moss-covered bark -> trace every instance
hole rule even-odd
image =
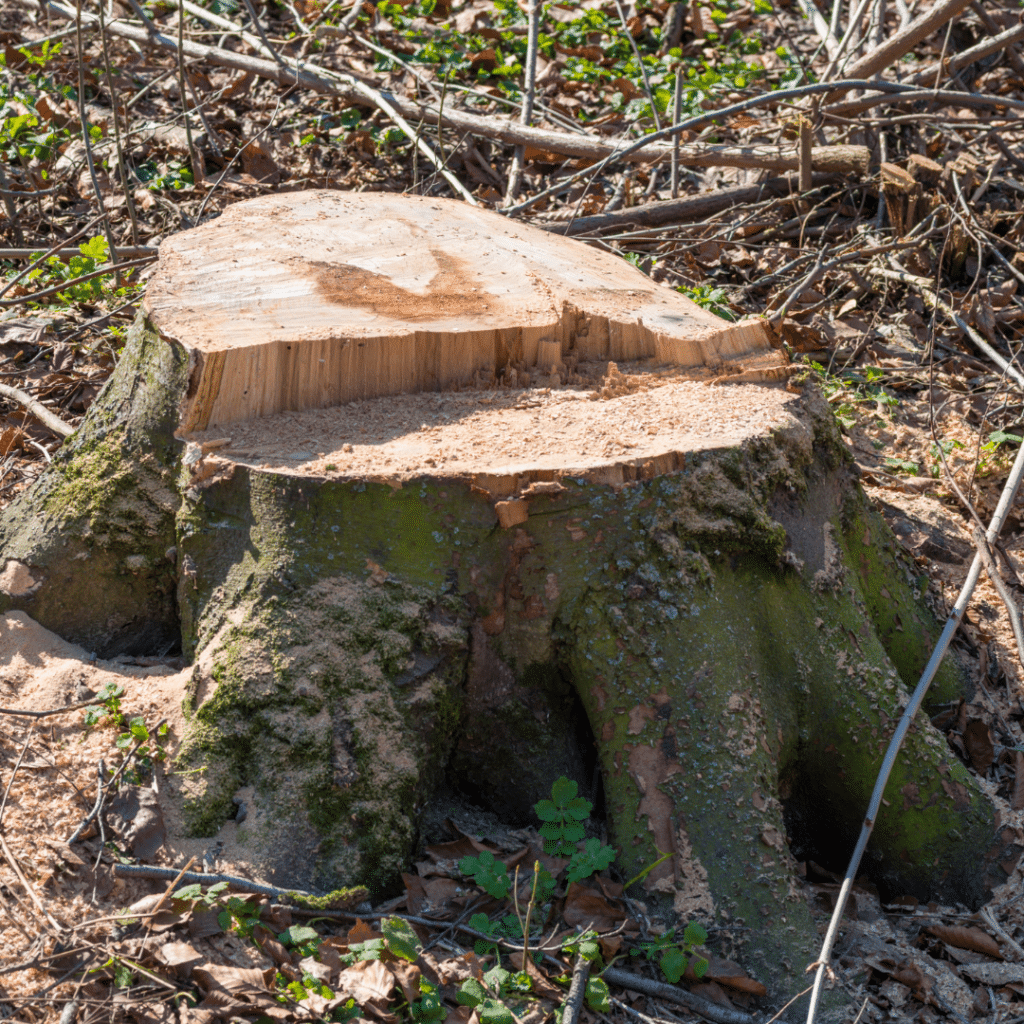
[[[499,527],[492,499],[476,480],[427,477],[395,487],[363,480],[299,478],[209,458],[185,467],[171,432],[187,374],[179,349],[156,338],[139,323],[114,380],[52,471],[1,522],[5,558],[21,559],[40,580],[37,589],[2,606],[24,608],[61,633],[109,651],[140,627],[168,630],[179,613],[183,650],[195,662],[187,730],[171,780],[193,831],[212,835],[234,811],[233,798],[244,790],[250,814],[238,833],[256,868],[279,884],[328,889],[366,883],[377,895],[394,886],[415,848],[421,812],[443,777],[518,823],[563,772],[589,790],[595,759],[601,770],[610,831],[627,878],[670,849],[676,856],[646,877],[640,897],[671,904],[682,916],[708,918],[743,941],[750,970],[779,989],[814,956],[817,930],[796,886],[785,826],[841,857],[852,843],[893,724],[938,631],[889,533],[857,487],[829,409],[812,388],[804,393],[799,427],[690,455],[685,470],[615,487],[569,476],[531,489],[528,521],[507,531]],[[892,891],[975,902],[983,895],[995,842],[992,810],[973,783],[954,770],[943,738],[921,719],[894,774],[867,858],[875,879]],[[940,701],[963,689],[956,663],[946,663],[935,686]]]
[[[55,453],[52,466],[0,516],[0,569],[11,582],[0,593],[0,612],[16,608],[26,611],[45,626],[103,656],[164,652],[177,644],[174,551],[174,517],[180,499],[175,487],[176,464],[182,445],[174,439],[179,399],[186,384],[187,358],[179,347],[166,345],[139,319],[132,327],[118,367],[94,403],[81,428]]]
[[[784,803],[827,833],[821,846],[849,849],[907,687],[928,656],[936,628],[887,532],[856,488],[828,410],[809,390],[802,429],[694,456],[686,471],[619,488],[567,477],[531,499],[528,522],[508,531],[499,528],[490,500],[467,481],[422,479],[397,489],[369,482],[299,479],[226,464],[200,481],[184,480],[178,551],[191,562],[179,592],[187,648],[198,651],[196,706],[180,767],[206,770],[180,777],[197,828],[216,830],[237,787],[254,785],[259,815],[244,827],[255,859],[278,865],[282,882],[365,883],[382,892],[414,847],[418,812],[447,761],[465,789],[520,818],[563,771],[589,786],[586,751],[572,720],[572,686],[586,711],[602,770],[611,833],[627,877],[671,849],[677,856],[645,878],[648,898],[670,901],[681,915],[711,918],[745,940],[751,970],[778,986],[812,960],[817,936],[785,842]],[[898,764],[868,857],[876,880],[897,892],[978,901],[987,883],[979,863],[994,841],[992,810],[975,787],[949,778],[946,741],[922,719]],[[952,661],[936,683],[947,696],[963,684]],[[304,857],[282,856],[282,834]]]

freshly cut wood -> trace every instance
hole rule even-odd
[[[652,359],[656,362],[721,375],[729,363],[758,356],[782,366],[785,357],[773,354],[762,322],[726,323],[675,291],[659,286],[620,257],[454,201],[379,193],[313,191],[266,197],[232,206],[217,220],[165,240],[143,307],[162,336],[183,346],[190,355],[190,384],[180,424],[183,432],[215,428],[284,411],[328,407],[359,399],[488,383],[510,366],[565,369],[565,361]]]

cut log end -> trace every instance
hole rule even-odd
[[[287,411],[324,408],[366,398],[450,388],[500,378],[510,366],[546,372],[555,364],[605,360],[644,360],[702,373],[752,359],[781,366],[785,356],[771,350],[766,329],[757,321],[729,325],[675,291],[660,286],[616,256],[454,201],[397,195],[315,191],[268,197],[232,206],[216,221],[169,238],[161,247],[160,266],[147,291],[144,309],[158,332],[191,352],[190,382],[182,410],[182,431],[214,429]]]

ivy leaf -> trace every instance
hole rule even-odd
[[[468,978],[462,985],[458,991],[456,997],[457,1004],[472,1007],[480,1005],[489,996],[481,981],[475,978]]]
[[[673,984],[677,983],[683,975],[688,962],[688,958],[679,947],[674,946],[667,949],[663,954],[660,961],[661,968],[667,980]]]
[[[589,1008],[595,1012],[604,1013],[609,1013],[611,1008],[610,1003],[610,992],[607,984],[602,978],[593,977],[588,980],[586,988],[586,1001]]]
[[[698,946],[703,944],[708,938],[708,934],[704,927],[697,922],[689,922],[684,932],[683,941],[692,946]]]
[[[381,930],[387,941],[388,947],[394,955],[410,962],[416,961],[423,946],[413,930],[407,922],[399,918],[389,918],[382,923]]]

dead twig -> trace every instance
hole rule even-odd
[[[751,1015],[714,1004],[675,986],[649,979],[615,967],[607,967],[602,975],[605,980],[621,987],[669,1001],[685,1007],[718,1024],[753,1024],[754,1019]]]
[[[0,384],[0,397],[11,399],[21,405],[53,433],[65,438],[74,432],[75,428],[57,416],[35,399],[20,389],[4,384]],[[18,712],[7,712],[0,708],[0,713],[9,713],[18,714]],[[33,717],[42,717],[40,714]]]
[[[82,33],[82,0],[76,0],[76,18],[75,29],[78,82],[77,96],[79,112],[81,135],[85,149],[87,166],[99,210],[104,210],[104,199],[96,171],[88,119],[86,113],[84,55]],[[117,263],[117,253],[109,216],[104,221],[105,230],[111,262]],[[117,281],[120,287],[120,275]]]
[[[2,852],[32,901],[51,927],[60,935],[65,928],[53,918],[44,906],[35,891],[28,882],[14,856],[7,844],[2,833],[0,833],[0,852]]]
[[[578,1024],[579,1017],[586,992],[587,983],[592,963],[581,955],[577,954],[569,993],[565,1000],[562,1018],[562,1024]]]
[[[529,126],[532,120],[536,89],[537,54],[542,8],[541,0],[530,0],[529,13],[529,29],[525,76],[524,92],[520,116],[520,123],[525,126]],[[504,205],[509,206],[513,204],[518,196],[521,185],[525,158],[525,145],[519,145],[515,148],[509,171],[509,176]]]
[[[0,802],[0,825],[2,825],[3,817],[8,799],[14,780],[21,765],[33,735],[33,729],[30,729],[13,770],[5,790],[3,798]]]

